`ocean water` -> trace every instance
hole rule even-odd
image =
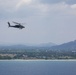
[[[9,60],[7,61],[0,61],[0,75],[76,75],[76,61],[65,61],[67,60],[63,61],[49,61],[51,60],[45,61],[41,60],[41,61],[30,60],[28,61],[24,61],[18,60],[20,61],[14,60],[16,61],[12,60],[13,61]]]

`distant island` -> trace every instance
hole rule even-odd
[[[22,45],[18,45],[4,46],[0,46],[0,60],[10,59],[8,60],[13,59],[22,59],[26,60],[31,59],[45,59],[46,60],[51,59],[49,60],[54,59],[76,59],[76,40],[74,41],[73,41],[59,45],[58,45],[51,43],[41,44],[37,46],[38,45],[34,46],[30,46]]]

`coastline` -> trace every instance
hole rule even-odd
[[[52,59],[54,60],[50,59],[51,60],[47,59],[49,60],[39,59],[29,59],[25,60],[21,59],[13,59],[11,60],[0,60],[1,61],[76,61],[76,59]]]

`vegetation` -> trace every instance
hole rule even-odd
[[[11,49],[13,50],[7,49],[8,50],[4,49],[6,50],[0,50],[0,59],[47,59],[45,60],[50,59],[76,59],[76,51],[71,51],[67,50],[63,51],[65,50],[60,51],[62,50],[51,50],[48,48],[49,49],[45,48],[32,48],[34,49],[30,48],[32,49],[26,49],[18,50],[20,49],[16,50],[18,49],[15,50]]]

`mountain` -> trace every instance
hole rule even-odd
[[[53,43],[49,42],[51,43],[43,43],[36,45],[16,45],[4,46],[0,46],[1,51],[2,50],[8,49],[12,50],[11,49],[15,50],[14,49],[20,50],[18,49],[30,49],[30,50],[34,49],[38,49],[39,48],[44,50],[48,49],[46,50],[57,50],[61,51],[59,50],[64,51],[65,49],[65,51],[69,50],[67,51],[76,51],[76,40],[74,41],[70,41],[70,42],[59,45],[57,45]]]
[[[34,46],[39,47],[49,47],[56,46],[56,44],[50,42],[48,43],[42,43]]]
[[[59,45],[51,47],[51,49],[56,50],[76,50],[76,40],[74,41],[73,41]]]
[[[31,44],[25,45],[0,45],[0,49],[2,50],[3,48],[3,50],[8,49],[18,49],[16,50],[21,49],[29,49],[38,48],[45,47],[43,48],[47,47],[51,47],[57,45],[53,43],[41,43],[43,44],[33,45],[29,45]]]
[[[23,45],[8,45],[10,46],[6,45],[7,46],[2,45],[1,44],[0,49],[6,50],[7,49],[23,49],[27,47],[29,46]]]

